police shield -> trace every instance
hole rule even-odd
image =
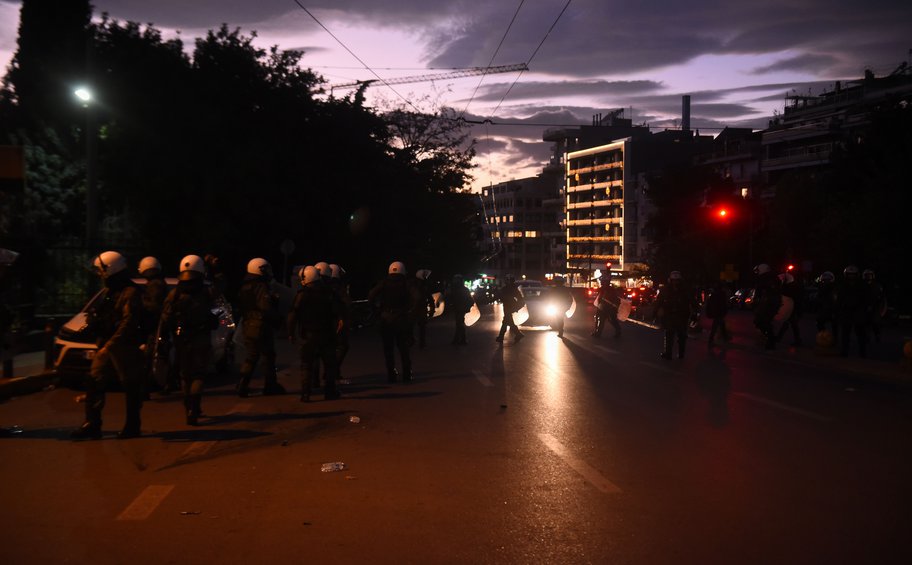
[[[435,318],[440,316],[444,313],[445,307],[445,301],[442,296],[442,292],[435,292],[431,295],[434,301],[434,308],[433,317]]]
[[[794,302],[792,298],[787,296],[782,296],[780,306],[774,317],[774,321],[780,322],[789,319],[792,314],[794,307]]]
[[[465,326],[469,327],[475,324],[479,320],[481,316],[480,311],[477,304],[473,303],[470,310],[464,316]]]
[[[617,317],[619,321],[624,321],[628,319],[630,314],[632,310],[632,301],[626,298],[621,298],[619,304]]]
[[[565,313],[566,318],[571,319],[574,314],[576,310],[577,306],[575,298],[571,296],[571,304],[570,306]]]
[[[529,318],[529,313],[527,305],[523,305],[523,307],[514,314],[514,323],[517,325],[521,325],[525,323]]]

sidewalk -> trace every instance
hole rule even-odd
[[[42,350],[37,352],[23,353],[15,356],[13,362],[13,378],[0,378],[0,401],[11,397],[24,395],[39,391],[55,383],[56,376],[52,370],[45,370],[45,354]]]

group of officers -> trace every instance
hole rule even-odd
[[[141,436],[141,405],[152,387],[169,384],[157,382],[162,373],[176,372],[182,391],[187,425],[198,425],[202,412],[203,383],[212,357],[211,332],[219,326],[218,308],[225,307],[225,277],[217,256],[188,255],[181,260],[177,285],[169,290],[158,259],[148,256],[139,263],[138,274],[147,280],[142,288],[133,281],[125,256],[113,250],[96,255],[92,265],[105,286],[87,314],[87,329],[95,338],[98,348],[93,356],[86,384],[84,423],[70,434],[73,439],[99,439],[102,435],[102,418],[107,383],[117,378],[125,391],[126,419],[119,440]],[[236,391],[239,397],[248,397],[252,375],[259,364],[263,370],[263,395],[281,395],[287,392],[277,379],[275,333],[282,330],[291,342],[300,344],[301,368],[301,401],[307,402],[322,376],[324,399],[339,399],[339,370],[348,352],[351,327],[351,301],[340,266],[323,262],[299,269],[300,286],[288,313],[280,312],[279,295],[273,291],[271,265],[263,258],[250,259],[236,299],[235,318],[240,325],[245,357],[240,367]],[[425,346],[425,326],[444,298],[431,292],[428,270],[419,270],[414,277],[407,277],[404,263],[395,260],[388,268],[388,275],[369,292],[368,299],[377,314],[389,382],[412,381],[411,349],[417,322],[420,347]],[[474,302],[460,275],[455,276],[446,294],[447,311],[454,313],[454,345],[466,345],[465,316]],[[397,368],[395,352],[399,350],[401,373]]]

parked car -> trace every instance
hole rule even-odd
[[[97,350],[95,338],[89,330],[87,320],[88,312],[102,295],[102,291],[98,291],[82,309],[62,326],[55,337],[54,350],[54,368],[59,374],[69,376],[80,376],[87,373]],[[211,311],[219,318],[219,325],[211,334],[213,353],[212,357],[215,368],[222,373],[234,364],[234,346],[233,339],[236,326],[230,304],[223,299],[219,299]],[[177,279],[169,276],[166,280],[169,290],[177,285]],[[133,282],[143,288],[146,283],[146,278],[134,278]]]

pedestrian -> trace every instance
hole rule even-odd
[[[656,300],[656,315],[660,326],[664,332],[662,358],[668,360],[672,358],[673,343],[677,340],[679,360],[684,357],[686,344],[688,323],[692,313],[694,300],[692,294],[685,288],[680,271],[672,271],[669,276],[668,284],[660,290]]]
[[[177,285],[169,294],[163,306],[161,324],[162,333],[169,336],[174,346],[176,368],[181,382],[186,420],[187,425],[196,426],[202,413],[201,402],[205,377],[212,354],[211,331],[217,327],[218,317],[212,312],[213,300],[205,281],[206,266],[203,258],[196,255],[187,255],[181,261],[179,267],[179,279]]]
[[[453,277],[452,283],[445,298],[446,310],[453,318],[454,324],[454,336],[451,343],[455,345],[467,345],[465,316],[471,309],[474,303],[471,293],[465,285],[465,281],[462,275],[458,274]]]
[[[869,322],[873,303],[868,286],[860,278],[858,268],[854,265],[849,265],[844,269],[843,280],[836,290],[836,320],[839,327],[840,342],[840,352],[843,357],[847,357],[849,353],[851,337],[854,332],[857,339],[859,354],[863,359],[866,355],[867,333],[867,326]]]
[[[868,288],[868,292],[871,302],[871,308],[868,325],[876,343],[880,343],[881,339],[881,331],[883,320],[887,306],[885,292],[883,287],[879,282],[875,280],[875,274],[873,270],[867,269],[862,274],[863,279]]]
[[[797,347],[802,345],[799,323],[803,311],[804,297],[804,291],[803,287],[797,279],[790,273],[786,272],[779,275],[779,279],[781,287],[781,296],[791,298],[793,305],[792,310],[790,314],[782,323],[777,336],[777,341],[781,341],[790,327],[793,335],[792,345]]]
[[[614,330],[614,338],[621,338],[621,327],[618,319],[618,315],[621,299],[621,292],[619,288],[612,285],[603,277],[599,277],[599,289],[593,302],[595,309],[595,328],[591,335],[595,337],[600,337],[604,328],[606,320],[610,323]]]
[[[93,262],[95,272],[102,278],[104,285],[101,296],[87,313],[88,330],[95,336],[98,348],[93,358],[86,383],[84,423],[70,434],[72,439],[99,439],[102,434],[102,412],[105,404],[107,380],[112,377],[119,378],[125,393],[126,417],[124,427],[117,435],[117,439],[127,439],[141,436],[141,410],[143,399],[143,356],[140,348],[143,343],[140,324],[143,309],[140,290],[130,277],[125,257],[117,251],[107,251],[97,255]]]
[[[779,286],[779,280],[771,270],[768,264],[763,263],[756,266],[754,270],[756,277],[754,300],[754,324],[758,329],[763,337],[765,349],[771,350],[775,348],[776,336],[773,326],[774,319],[781,306],[781,294]]]
[[[161,316],[163,304],[168,293],[167,284],[163,275],[160,262],[156,257],[147,256],[140,261],[138,273],[147,280],[142,291],[143,314],[141,326],[145,341],[144,356],[144,369],[145,373],[144,392],[144,398],[148,400],[150,391],[163,388],[167,391],[170,384],[167,380],[169,376],[166,368],[163,369],[165,382],[160,385],[157,380],[156,361],[155,357],[157,343],[159,339],[159,323]]]
[[[565,284],[564,277],[558,275],[553,278],[555,286],[551,290],[551,296],[557,308],[557,312],[555,313],[552,328],[557,331],[557,337],[563,338],[566,314],[574,301],[569,288]]]
[[[712,320],[712,324],[708,339],[708,348],[711,350],[714,346],[714,342],[717,332],[721,335],[722,339],[726,342],[730,341],[731,337],[726,324],[726,320],[729,304],[729,296],[724,285],[721,281],[717,281],[710,292],[706,302],[705,308],[707,317]]]
[[[389,382],[396,382],[399,376],[395,361],[395,350],[398,349],[401,360],[403,382],[412,382],[412,366],[410,354],[410,348],[414,342],[413,325],[416,317],[422,308],[419,292],[412,280],[407,278],[405,265],[399,261],[395,261],[388,267],[388,276],[379,282],[368,294],[368,301],[379,311],[380,329],[387,372]]]
[[[249,384],[258,362],[262,359],[264,374],[263,395],[280,395],[285,393],[284,387],[278,382],[274,338],[274,329],[282,324],[278,310],[278,295],[271,291],[272,271],[270,263],[262,258],[254,258],[248,262],[246,274],[238,295],[239,320],[242,324],[242,334],[246,357],[240,368],[240,374],[237,390],[238,396],[246,398],[249,394]]]
[[[433,316],[435,309],[435,301],[432,293],[431,283],[429,279],[431,271],[426,269],[421,269],[416,272],[416,282],[421,301],[422,307],[418,312],[416,321],[418,337],[418,345],[420,349],[426,348],[426,327],[428,322]]]
[[[292,308],[287,317],[288,339],[294,344],[296,335],[300,336],[301,374],[302,389],[300,398],[302,402],[310,402],[313,373],[321,362],[324,368],[324,398],[328,400],[337,399],[341,396],[337,386],[338,363],[336,346],[338,337],[344,325],[341,301],[331,286],[323,281],[317,268],[313,266],[308,266],[301,270],[301,281],[302,287],[297,294]]]
[[[343,322],[336,338],[337,383],[341,378],[341,368],[349,350],[351,325],[352,317],[351,311],[352,307],[352,302],[347,284],[344,278],[345,272],[343,268],[336,264],[330,264],[331,273],[330,282],[330,286],[333,290],[336,296],[340,309],[340,317]]]
[[[510,329],[511,335],[514,335],[514,342],[518,342],[525,336],[518,328],[515,323],[513,318],[513,314],[521,309],[525,303],[523,296],[516,283],[513,275],[506,275],[504,285],[496,292],[496,299],[501,302],[503,310],[503,318],[501,328],[496,340],[498,342],[503,342],[507,330]]]

